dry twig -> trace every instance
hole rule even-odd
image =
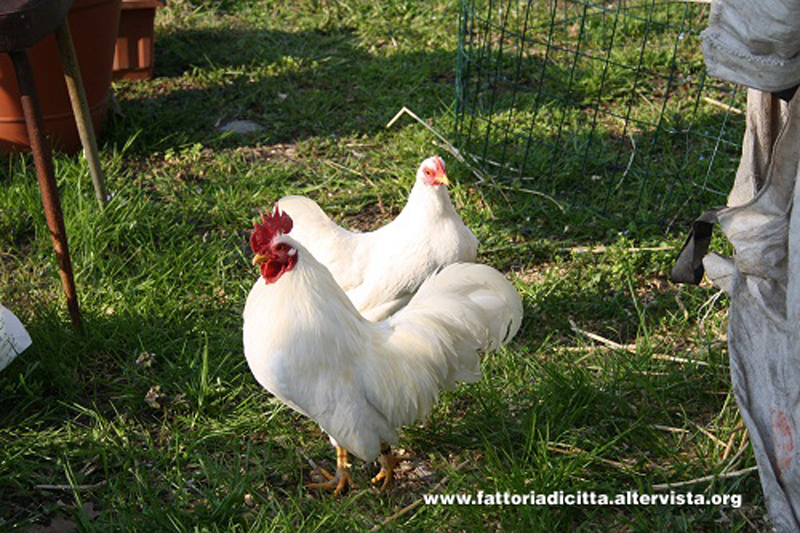
[[[332,167],[335,169],[344,171],[355,175],[364,178],[368,178],[362,173],[358,171],[345,166],[336,162],[327,160],[328,159],[323,159],[322,162],[327,165]]]
[[[736,453],[731,459],[727,465],[723,468],[722,472],[724,473],[732,469],[738,462],[741,457],[745,452],[749,443],[749,433],[745,432],[741,441],[739,448]]]
[[[758,466],[754,466],[731,472],[722,472],[719,474],[713,474],[685,481],[672,483],[666,483],[653,485],[653,490],[664,490],[682,487],[701,483],[718,479],[725,479],[742,476],[757,470]]]
[[[708,97],[703,96],[703,100],[710,104],[721,108],[731,113],[739,115],[743,114],[743,111],[730,105],[715,99]]]
[[[595,459],[603,463],[625,471],[640,475],[642,474],[633,470],[631,465],[597,456],[592,455],[581,448],[566,443],[550,442],[546,445],[548,450],[554,452],[569,455],[575,455],[586,454],[593,459]]]
[[[729,454],[732,449],[737,434],[744,429],[744,424],[742,419],[740,418],[736,426],[731,430],[729,439],[727,443],[721,459],[722,461],[726,460]]]
[[[589,246],[579,246],[562,248],[560,250],[578,253],[604,253],[607,251],[607,247],[603,245],[593,247]],[[654,251],[666,251],[675,250],[675,246],[657,246],[653,247],[632,247],[621,250],[627,252]]]
[[[651,428],[672,433],[689,433],[689,430],[682,428],[667,426],[658,424],[654,424],[650,426]]]
[[[459,150],[442,135],[407,107],[403,106],[401,110],[387,123],[386,128],[390,128],[402,115],[406,114],[410,116],[433,134],[443,143],[443,147],[460,162],[464,164],[473,171],[480,180],[484,181],[483,173],[469,164],[461,154]]]
[[[691,421],[692,425],[693,425],[702,433],[716,444],[724,449],[726,448],[727,444],[717,437],[712,433],[695,422]]]
[[[78,485],[62,484],[43,484],[35,485],[34,488],[40,490],[64,491],[85,490],[91,490],[100,488],[106,485],[106,479],[93,484]]]
[[[582,329],[577,326],[574,321],[570,319],[571,328],[576,332],[605,346],[612,349],[626,351],[633,354],[637,353],[636,345],[632,344],[621,344],[591,332]],[[652,354],[650,358],[684,364],[693,364],[703,366],[708,366],[709,362],[698,360],[678,357],[661,354]]]

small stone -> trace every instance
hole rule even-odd
[[[161,405],[158,400],[162,397],[161,394],[161,389],[160,385],[155,385],[150,388],[145,396],[144,400],[151,408],[156,409],[160,409]]]
[[[247,493],[244,496],[244,503],[247,507],[251,508],[255,507],[255,502],[251,494]]]
[[[148,352],[141,352],[134,363],[144,368],[151,368],[153,364],[155,358],[155,354]]]
[[[220,126],[219,129],[222,132],[228,132],[238,134],[248,134],[258,132],[264,130],[263,126],[255,122],[247,120],[234,120]]]

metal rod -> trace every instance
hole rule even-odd
[[[95,193],[99,204],[102,210],[106,202],[107,198],[104,178],[100,162],[95,132],[76,53],[74,48],[68,23],[66,21],[55,30],[55,34],[67,86],[78,130],[90,171]]]
[[[24,50],[8,52],[13,62],[18,82],[22,107],[34,160],[46,218],[60,271],[60,275],[73,325],[77,330],[81,330],[81,319],[62,211],[57,188],[51,150],[43,129],[43,119],[36,91],[32,69]]]

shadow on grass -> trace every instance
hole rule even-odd
[[[210,379],[235,380],[248,371],[241,352],[241,343],[231,325],[229,329],[221,329],[220,325],[207,324],[209,331],[198,331],[198,324],[165,319],[157,316],[140,316],[129,313],[97,314],[83,307],[84,330],[78,333],[51,308],[26,325],[33,340],[33,346],[17,358],[4,372],[4,400],[34,408],[53,409],[68,418],[75,415],[73,404],[94,405],[105,415],[114,416],[107,408],[145,416],[158,414],[159,409],[148,405],[144,398],[151,386],[163,384],[163,398],[183,394],[190,405],[209,392],[201,387]],[[9,427],[20,421],[15,417],[24,416],[24,411],[10,410],[0,415],[0,426]],[[203,369],[203,356],[207,352],[207,367]],[[52,421],[59,426],[63,421],[56,418]],[[220,316],[228,313],[224,310],[219,310]]]
[[[4,372],[4,386],[0,394],[4,403],[19,407],[0,416],[0,430],[17,430],[36,411],[37,432],[64,431],[64,421],[87,431],[75,431],[75,449],[63,447],[71,439],[37,443],[22,464],[31,471],[30,477],[7,484],[1,495],[19,508],[44,505],[47,498],[29,498],[27,483],[49,483],[64,476],[59,461],[71,461],[75,468],[102,457],[104,479],[137,502],[155,511],[133,518],[134,506],[123,506],[117,511],[136,523],[148,523],[175,512],[188,521],[210,519],[202,501],[212,501],[232,521],[240,520],[243,495],[254,489],[269,494],[271,505],[293,499],[311,471],[297,447],[324,464],[330,464],[327,443],[311,424],[293,415],[270,419],[241,412],[263,410],[266,394],[253,381],[241,352],[239,318],[229,306],[210,306],[194,317],[168,319],[151,313],[86,313],[86,333],[78,335],[56,316],[41,315],[29,324],[36,347]],[[653,427],[674,423],[669,414],[702,420],[723,407],[721,369],[672,368],[666,375],[653,375],[649,354],[612,353],[601,378],[584,366],[566,366],[547,353],[547,336],[554,331],[528,306],[526,324],[511,349],[489,357],[483,380],[448,395],[446,406],[421,427],[407,428],[405,440],[416,457],[447,456],[476,459],[475,471],[459,486],[524,493],[563,490],[619,490],[633,487],[645,492],[649,484],[668,480],[664,473],[648,465],[672,458],[674,439]],[[596,292],[573,294],[577,322],[591,319]],[[586,519],[594,512],[591,508],[555,510],[551,523],[567,524]],[[542,511],[532,508],[498,518],[503,525],[538,521]],[[548,448],[551,443],[563,443],[583,450],[573,454]],[[718,516],[712,510],[692,516],[695,521],[712,523]],[[156,354],[151,368],[135,361],[148,350]],[[482,480],[480,462],[487,462],[493,479]],[[170,487],[192,480],[191,490],[177,493]],[[553,307],[564,306],[564,301],[540,299],[538,303]],[[87,475],[76,482],[91,485],[99,477]],[[418,491],[429,489],[432,482],[409,484]],[[747,493],[757,497],[756,482],[746,484]],[[411,496],[402,480],[398,498]],[[372,467],[359,466],[360,481]],[[682,467],[692,477],[695,465],[689,463]],[[310,513],[318,511],[313,502],[304,502]],[[678,508],[658,511],[683,515]],[[17,476],[0,471],[0,479]]]
[[[356,36],[346,29],[298,32],[230,30],[188,30],[160,36],[155,59],[155,80],[140,85],[124,84],[117,86],[123,117],[115,119],[105,140],[120,147],[136,136],[128,151],[135,152],[160,150],[197,142],[220,146],[248,146],[289,142],[312,136],[345,136],[377,133],[402,106],[408,106],[424,117],[438,116],[453,99],[455,53],[442,51],[403,53],[380,57],[359,47]],[[259,123],[265,130],[246,136],[223,136],[217,129],[219,123],[232,119],[246,119]]]
[[[343,27],[322,31],[286,32],[271,30],[186,30],[160,36],[156,54],[156,78],[148,83],[117,85],[122,116],[115,117],[105,139],[133,155],[174,150],[197,143],[214,149],[293,143],[306,138],[379,135],[390,118],[405,105],[424,118],[440,117],[454,99],[456,52],[440,50],[415,52],[375,53],[362,48],[354,31]],[[459,142],[465,150],[488,160],[508,162],[515,171],[486,167],[500,182],[516,189],[532,189],[585,214],[576,214],[577,223],[567,222],[574,228],[595,217],[606,230],[624,231],[637,224],[636,234],[643,237],[684,230],[685,224],[707,207],[721,203],[735,169],[739,123],[721,145],[714,135],[724,132],[727,115],[721,111],[692,114],[689,123],[681,123],[681,115],[666,118],[666,122],[633,120],[629,129],[619,126],[598,128],[598,110],[589,94],[575,94],[569,78],[589,76],[531,57],[528,70],[547,72],[540,78],[517,75],[511,94],[495,94],[498,81],[475,79],[460,114]],[[250,120],[264,127],[260,132],[241,135],[222,133],[218,127],[234,119]],[[596,224],[583,224],[591,237],[598,238]],[[669,99],[683,98],[677,88]]]

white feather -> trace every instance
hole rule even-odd
[[[423,169],[430,160],[424,161],[417,172],[417,179],[405,207],[393,221],[375,231],[362,233],[349,231],[336,225],[313,200],[298,196],[287,196],[278,201],[279,208],[290,215],[294,222],[292,237],[306,247],[318,261],[327,267],[359,311],[366,317],[375,321],[384,319],[406,304],[423,281],[439,268],[450,263],[475,261],[477,253],[478,241],[456,212],[446,186],[425,186]]]
[[[397,443],[397,428],[429,415],[440,389],[451,387],[458,381],[476,381],[480,376],[480,353],[509,341],[518,330],[522,317],[521,298],[503,275],[484,264],[456,264],[446,267],[425,281],[408,305],[385,322],[372,322],[361,316],[327,269],[314,258],[309,251],[288,236],[281,236],[277,242],[285,242],[297,248],[298,260],[295,266],[274,283],[268,285],[261,277],[254,285],[245,304],[243,333],[245,353],[249,366],[259,383],[292,408],[315,420],[336,443],[364,460],[373,460],[378,456],[381,442]]]

